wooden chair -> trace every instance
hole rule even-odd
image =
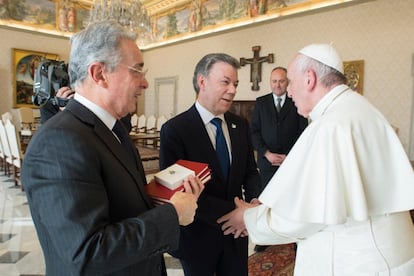
[[[13,175],[15,179],[15,184],[16,186],[20,185],[22,190],[23,190],[23,186],[20,179],[20,172],[23,160],[23,154],[20,147],[20,139],[15,127],[11,122],[11,121],[7,119],[5,125],[6,132],[10,147],[13,162]]]
[[[164,115],[162,115],[157,118],[156,128],[156,132],[159,134],[161,130],[162,125],[167,121],[167,117]],[[160,146],[160,139],[159,137],[156,140],[156,144],[155,146],[158,150]]]
[[[151,115],[147,118],[146,123],[146,132],[149,133],[155,133],[156,129],[156,117],[153,115]]]
[[[7,119],[9,119],[11,122],[13,119],[13,117],[11,113],[10,112],[6,112],[2,114],[2,118],[3,124],[5,124]]]
[[[156,129],[157,132],[160,132],[162,125],[167,121],[167,117],[164,115],[162,115],[157,118]]]
[[[140,133],[145,133],[146,131],[146,118],[145,114],[143,114],[138,117],[137,128],[137,132]]]
[[[5,163],[4,164],[4,168],[6,176],[10,177],[11,176],[11,172],[13,168],[13,160],[9,143],[7,136],[6,129],[1,120],[0,121],[0,139],[2,144],[2,148],[3,150]]]
[[[138,115],[137,114],[133,114],[131,117],[130,121],[131,123],[131,132],[137,132],[138,119]]]
[[[35,121],[33,111],[33,109],[28,107],[22,107],[18,109],[18,117],[20,124],[20,130],[31,131],[33,130],[35,125]]]
[[[4,151],[3,146],[1,139],[0,140],[0,169],[5,172],[6,175],[6,156]]]

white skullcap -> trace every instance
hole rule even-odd
[[[314,59],[328,66],[333,68],[342,73],[343,73],[343,65],[342,61],[337,52],[330,44],[312,44],[305,47],[298,52],[306,56]]]

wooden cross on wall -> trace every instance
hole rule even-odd
[[[253,54],[254,52],[253,58],[245,59],[247,58],[240,58],[240,65],[243,66],[247,64],[251,64],[250,78],[250,82],[252,82],[252,87],[250,88],[254,91],[258,91],[260,89],[259,82],[261,82],[261,71],[262,63],[264,62],[273,63],[274,61],[274,57],[273,53],[269,54],[267,55],[269,56],[260,57],[259,53],[261,48],[260,46],[253,46],[252,48]]]

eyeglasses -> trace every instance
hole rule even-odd
[[[145,78],[146,74],[148,71],[148,69],[139,69],[132,66],[124,65],[125,66],[130,70],[136,74],[137,75],[141,77],[142,79]]]

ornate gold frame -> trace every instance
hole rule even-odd
[[[347,79],[347,85],[352,89],[356,91],[361,94],[363,94],[364,74],[364,61],[362,60],[357,60],[355,61],[344,61],[343,63],[344,73]]]
[[[58,60],[59,56],[55,54],[34,51],[12,48],[12,66],[11,70],[13,73],[13,107],[16,108],[26,106],[34,107],[32,102],[33,88],[34,73],[37,68],[38,63],[43,59],[47,59]]]

